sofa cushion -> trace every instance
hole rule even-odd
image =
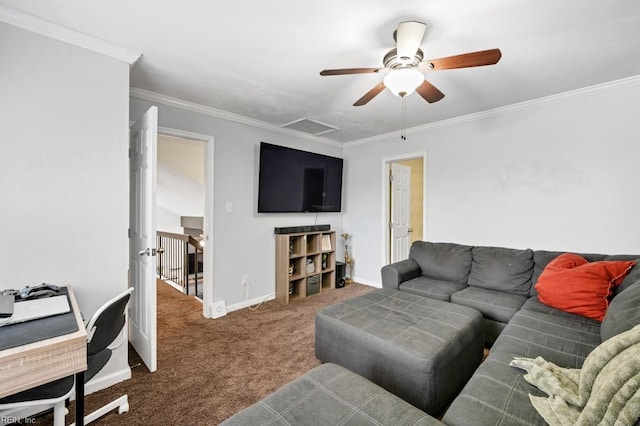
[[[625,276],[635,264],[633,261],[603,261],[589,262],[584,258],[576,254],[564,253],[550,262],[540,276],[536,284],[536,288],[540,301],[553,307],[601,321],[603,320],[609,303],[608,299],[611,294],[612,286],[620,284]]]
[[[482,313],[484,318],[506,323],[511,319],[516,312],[518,312],[529,296],[510,293],[506,293],[502,291],[491,290],[475,287],[468,287],[451,295],[451,302],[476,309]]]
[[[529,394],[536,396],[544,396],[546,395],[524,380],[521,372],[495,357],[490,355],[480,366],[458,396],[449,407],[442,420],[449,426],[521,426],[547,426],[546,422],[537,412],[530,401]]]
[[[524,304],[521,308],[522,311],[533,311],[548,314],[554,316],[562,317],[573,320],[573,321],[582,322],[593,324],[595,320],[576,314],[563,311],[550,306],[543,303],[536,297],[530,297]]]
[[[570,368],[580,368],[588,354],[601,342],[598,322],[581,318],[568,318],[531,311],[518,311],[507,325],[493,346],[487,359],[483,362],[445,414],[443,422],[448,425],[547,425],[531,403],[528,395],[546,396],[525,380],[521,371],[508,365],[515,356],[533,358],[540,356],[563,367]]]
[[[399,289],[411,293],[435,299],[449,302],[451,300],[450,295],[467,287],[466,285],[449,281],[444,281],[424,276],[420,276],[411,280],[406,281],[399,286]]]
[[[418,263],[422,271],[423,275],[440,280],[466,284],[471,267],[472,259],[472,247],[453,243],[437,243],[421,241],[415,241],[411,247],[409,257]]]
[[[546,360],[566,368],[580,368],[586,357],[592,350],[602,342],[600,335],[600,322],[578,316],[568,317],[553,315],[527,310],[522,310],[515,314],[496,342],[491,353],[505,352],[512,356],[519,356],[533,358],[540,356]]]
[[[628,285],[626,289],[612,299],[601,326],[601,337],[603,341],[630,329],[636,325],[640,324],[640,281],[636,281],[635,283]],[[634,269],[638,269],[637,265]]]
[[[521,250],[497,247],[473,247],[472,252],[473,259],[468,284],[472,286],[525,295],[529,295],[533,268],[533,251],[529,249]]]
[[[638,266],[638,262],[640,262],[640,259],[634,258],[636,262],[636,266],[632,268],[619,285],[614,287],[613,292],[614,297],[636,282],[640,281],[640,266]],[[630,260],[629,258],[624,260]]]

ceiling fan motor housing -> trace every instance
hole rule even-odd
[[[412,61],[408,62],[404,62],[400,60],[397,55],[397,50],[398,49],[394,48],[385,54],[383,61],[385,68],[390,70],[394,70],[402,68],[413,68],[418,66],[423,59],[424,55],[422,49],[417,49],[416,53]]]

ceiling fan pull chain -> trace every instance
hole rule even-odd
[[[401,123],[402,130],[401,133],[401,138],[402,140],[406,140],[406,103],[404,95],[402,98]]]

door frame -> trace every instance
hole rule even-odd
[[[158,126],[158,134],[192,140],[205,143],[205,193],[204,226],[204,236],[205,244],[203,268],[203,306],[202,315],[206,318],[212,318],[211,306],[213,302],[213,278],[214,240],[213,236],[214,222],[214,136],[207,135],[165,127]]]
[[[412,185],[416,185],[411,181],[412,169],[408,166],[395,161],[389,163],[390,171],[389,175],[394,177],[389,179],[389,185],[390,207],[389,212],[390,216],[389,223],[390,253],[390,263],[408,258],[409,249],[411,244],[411,221],[412,213],[411,208],[412,204]]]
[[[391,219],[390,214],[390,207],[391,199],[389,193],[389,183],[390,164],[396,162],[413,159],[422,158],[423,164],[423,240],[427,239],[427,151],[418,151],[420,152],[409,153],[395,156],[385,157],[382,160],[382,174],[381,184],[382,198],[383,202],[381,204],[382,212],[381,216],[382,220],[381,227],[381,241],[385,241],[382,247],[381,259],[384,266],[390,263],[390,253],[391,243],[390,239],[389,224]]]

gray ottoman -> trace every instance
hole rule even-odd
[[[365,379],[339,366],[332,364],[324,364],[286,385],[257,403],[241,411],[223,422],[224,426],[267,425],[386,425],[421,425],[428,426],[443,425],[442,423]]]
[[[316,356],[320,361],[338,364],[368,379],[429,414],[438,416],[461,390],[481,361],[484,341],[482,315],[474,309],[391,289],[381,289],[324,308],[317,314],[315,325],[315,346]]]

